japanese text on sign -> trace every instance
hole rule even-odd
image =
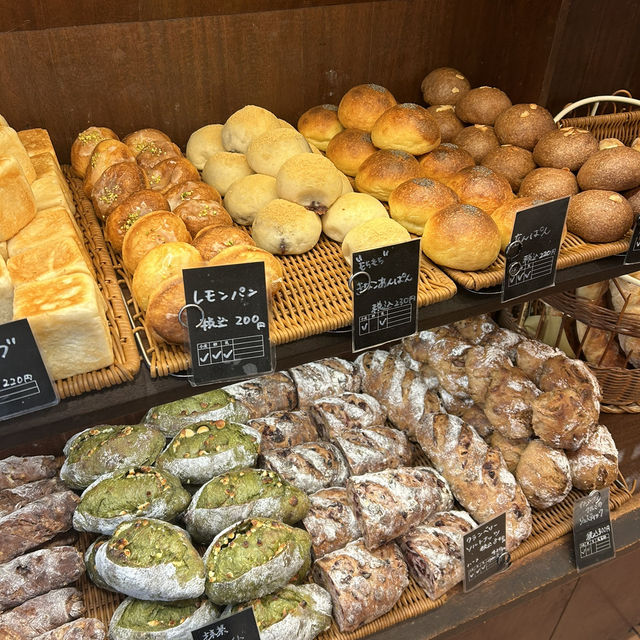
[[[490,577],[506,568],[510,560],[506,550],[506,517],[503,513],[463,536],[464,578],[464,587],[465,591],[471,590]]]

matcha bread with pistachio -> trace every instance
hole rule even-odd
[[[260,434],[255,430],[240,424],[220,419],[213,422],[205,422],[194,424],[181,430],[173,439],[157,459],[157,466],[174,474],[183,482],[189,484],[203,484],[215,476],[236,469],[253,466],[257,459],[260,442]]]
[[[205,593],[214,604],[234,604],[262,597],[286,585],[292,580],[297,581],[303,579],[310,566],[311,558],[311,542],[308,532],[271,519],[251,518],[235,524],[216,536],[204,555],[206,575]]]
[[[271,518],[292,525],[304,518],[310,506],[310,501],[306,494],[286,481],[274,471],[246,468],[217,476],[201,487],[195,495],[185,514],[184,518],[188,531],[196,541],[208,543],[219,533],[236,522],[253,517]]]
[[[84,491],[73,517],[73,525],[76,530],[111,535],[120,523],[139,517],[154,518],[171,522],[187,508],[192,496],[183,488],[178,478],[167,471],[146,466],[142,466],[114,472],[97,480]]]
[[[169,602],[165,602],[138,600],[128,597],[120,604],[112,616],[109,628],[109,636],[111,640],[180,640],[191,637],[190,632],[214,622],[219,615],[218,609],[205,597]]]
[[[102,579],[95,566],[95,556],[99,548],[110,539],[108,536],[100,536],[91,543],[84,554],[84,563],[87,575],[93,584],[103,590],[115,592],[115,590],[111,587]]]
[[[72,489],[85,489],[101,476],[122,469],[153,464],[165,445],[165,437],[160,431],[137,424],[135,425],[100,425],[83,431],[71,438],[64,447],[66,459],[60,471],[60,478]]]
[[[95,568],[102,579],[113,589],[132,597],[147,600],[172,601],[199,597],[203,594],[205,578],[203,561],[193,546],[187,533],[179,527],[156,519],[141,518],[122,523],[107,542],[99,547],[95,555]]]

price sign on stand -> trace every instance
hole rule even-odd
[[[236,264],[183,270],[186,305],[180,312],[180,319],[188,328],[192,366],[189,380],[195,386],[219,381],[250,377],[274,371],[274,362],[269,333],[269,307],[266,288],[264,262]]]
[[[207,626],[191,631],[192,640],[260,640],[260,636],[252,608],[248,608],[224,618],[222,618]]]
[[[609,487],[597,491],[593,491],[587,496],[575,502],[573,514],[573,529],[575,558],[578,572],[596,564],[615,557],[615,547],[609,509]]]
[[[492,576],[508,568],[511,562],[510,555],[506,549],[506,514],[503,513],[476,528],[463,536],[464,591],[470,591]]]
[[[505,250],[506,259],[505,272],[502,290],[502,301],[505,302],[555,285],[556,266],[565,223],[569,198],[565,197],[545,203],[517,212],[510,243]]]
[[[625,256],[624,264],[635,264],[640,263],[640,221],[637,220],[635,224],[629,246]]]
[[[59,397],[48,373],[29,324],[26,318],[0,325],[0,421],[41,409],[53,406],[59,403]]]
[[[417,298],[420,260],[420,240],[416,239],[402,243],[355,253],[353,255],[353,274],[350,279],[350,286],[353,292],[353,303],[352,348],[354,352],[360,351],[411,335],[417,331]]]

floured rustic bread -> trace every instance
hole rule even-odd
[[[588,491],[600,489],[612,485],[618,474],[618,452],[614,441],[608,429],[603,425],[598,425],[587,437],[581,446],[576,450],[567,452],[573,485],[579,489]]]
[[[451,326],[459,332],[463,339],[472,344],[478,344],[490,334],[498,329],[498,325],[492,320],[490,316],[486,314],[482,314],[474,317],[467,318],[453,322]]]
[[[58,472],[59,466],[54,456],[50,455],[26,456],[25,457],[11,456],[0,460],[0,489],[5,489],[19,486],[39,480],[56,476]]]
[[[226,393],[247,409],[249,418],[257,418],[265,416],[274,411],[291,410],[295,408],[297,403],[297,397],[296,386],[290,375],[285,372],[278,371],[245,381],[226,386],[222,388]]]
[[[364,428],[384,424],[387,416],[386,412],[380,403],[372,396],[367,394],[346,392],[335,396],[328,396],[317,399],[309,408],[309,412],[320,433],[324,439],[331,439],[345,430]]]
[[[537,381],[540,375],[541,369],[547,360],[561,354],[559,350],[536,340],[526,339],[520,342],[516,348],[516,356],[515,363],[532,381]]]
[[[492,377],[494,373],[501,369],[511,368],[511,363],[505,354],[499,349],[488,347],[484,347],[479,345],[471,348],[465,353],[465,367],[468,379],[469,394],[474,403],[483,404],[490,386]]]
[[[510,439],[505,437],[498,431],[493,431],[486,440],[489,445],[499,450],[501,453],[509,471],[514,474],[521,456],[529,443],[529,439],[524,438],[520,439]]]
[[[107,629],[101,621],[95,618],[80,618],[80,619],[70,622],[62,626],[38,636],[38,640],[105,640],[107,637]]]
[[[104,581],[98,572],[96,567],[95,558],[98,550],[102,546],[109,540],[109,536],[99,536],[88,547],[84,554],[84,563],[88,577],[92,583],[101,589],[115,593],[117,591]]]
[[[248,426],[260,432],[261,438],[260,451],[264,452],[271,449],[288,448],[306,442],[311,442],[319,440],[319,435],[313,420],[307,411],[302,410],[286,411],[274,411],[265,417],[252,419],[247,422]]]
[[[289,373],[296,384],[298,395],[298,404],[300,408],[305,408],[314,401],[324,396],[335,395],[346,392],[360,392],[361,380],[359,372],[353,363],[340,358],[331,357],[300,365],[291,369]]]
[[[54,207],[49,209],[38,211],[34,218],[8,241],[7,248],[9,257],[13,257],[19,253],[28,249],[45,240],[49,241],[63,237],[67,237],[75,239],[82,236],[76,224],[72,219],[68,210],[63,207]]]
[[[58,477],[53,477],[34,481],[11,488],[7,488],[0,490],[0,518],[1,518],[21,508],[38,499],[48,495],[66,490],[65,484]]]
[[[396,604],[408,583],[408,574],[406,565],[398,548],[393,542],[371,551],[366,548],[363,540],[357,540],[340,549],[327,554],[314,562],[313,573],[314,581],[324,586],[330,594],[333,602],[333,615],[341,632],[350,632],[385,614]]]

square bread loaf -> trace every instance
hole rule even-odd
[[[73,273],[84,273],[93,277],[88,257],[78,238],[63,237],[59,238],[48,239],[14,256],[8,260],[7,265],[12,281],[16,287],[32,281],[39,281]]]
[[[13,298],[13,284],[6,265],[4,259],[0,257],[0,324],[3,324],[12,320]]]
[[[75,238],[81,235],[76,223],[72,219],[70,214],[64,207],[55,207],[37,212],[33,220],[18,233],[8,241],[8,256],[12,257],[25,250],[31,248],[41,242],[55,238],[67,237]]]
[[[32,191],[19,162],[13,156],[0,154],[0,241],[6,241],[16,234],[33,220],[36,214],[36,203]],[[0,131],[5,128],[0,126]]]
[[[39,128],[19,131],[18,136],[30,158],[43,153],[49,153],[56,159],[55,151],[47,130]]]
[[[56,173],[48,173],[37,179],[30,185],[32,189],[38,211],[55,207],[62,207],[67,208],[72,214],[75,210],[75,206],[72,200],[62,187],[61,180]]]
[[[104,303],[95,281],[85,273],[75,273],[38,282],[25,284],[16,288],[14,294],[14,319],[28,318],[51,378],[60,379],[110,366],[114,360],[109,329],[106,321]]]
[[[52,153],[47,152],[36,155],[30,157],[36,173],[38,179],[48,175],[56,175],[58,179],[61,188],[65,195],[67,202],[71,203],[73,209],[74,207],[72,194],[55,156]]]
[[[8,126],[2,126],[0,129],[0,156],[11,156],[15,158],[21,166],[27,181],[31,184],[36,178],[36,174],[28,155],[16,131],[12,128]]]

